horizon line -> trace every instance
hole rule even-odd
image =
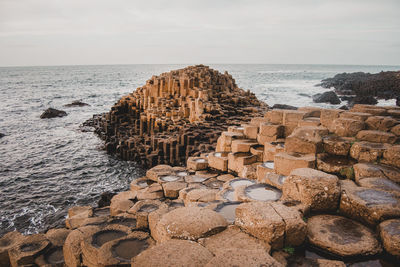
[[[390,64],[349,64],[327,63],[111,63],[109,64],[67,64],[45,65],[8,65],[0,66],[0,68],[12,68],[35,67],[62,67],[85,66],[114,66],[145,65],[185,65],[190,66],[199,65],[203,65],[207,66],[212,65],[314,65],[337,66],[373,66],[396,67],[400,67],[400,64],[396,65]]]

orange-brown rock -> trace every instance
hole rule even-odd
[[[0,238],[0,260],[1,266],[6,266],[4,267],[10,266],[10,262],[9,255],[8,251],[19,243],[22,242],[25,237],[20,233],[16,231],[11,232],[5,234],[5,235]]]
[[[219,251],[216,254],[205,266],[208,267],[221,266],[219,267],[242,266],[261,266],[280,267],[284,267],[282,265],[269,255],[269,254],[262,250],[240,249],[234,248],[230,248],[232,249],[227,249]]]
[[[152,235],[155,240],[159,242],[163,242],[172,239],[181,239],[196,240],[200,238],[209,236],[209,235],[218,233],[226,228],[228,224],[224,217],[216,212],[209,209],[197,207],[181,207],[183,208],[178,208],[171,211],[162,216],[161,220],[157,223],[156,230],[157,233]]]
[[[339,136],[345,137],[349,137],[356,136],[356,134],[360,131],[364,129],[365,125],[366,124],[362,121],[348,118],[338,118],[333,121],[329,128],[331,132],[333,132]]]
[[[350,150],[351,144],[351,139],[337,136],[330,135],[332,136],[325,136],[323,139],[323,148],[325,152],[333,155],[346,156],[348,155]]]
[[[395,126],[399,124],[399,122],[391,117],[383,116],[371,116],[365,121],[368,129],[371,130],[378,130],[387,132],[389,131]]]
[[[205,248],[199,244],[195,242],[186,240],[169,240],[144,251],[132,259],[131,266],[146,266],[151,267],[166,266],[170,267],[177,266],[188,266],[199,267],[204,266],[213,258],[213,254]]]
[[[390,192],[356,186],[353,181],[343,180],[341,183],[341,188],[342,192],[339,209],[341,214],[372,226],[378,225],[381,221],[392,218],[400,217],[400,197],[398,194]]]
[[[343,257],[366,256],[376,255],[381,252],[381,247],[373,232],[373,231],[359,223],[341,216],[327,215],[317,215],[319,216],[314,216],[308,219],[307,227],[308,229],[308,239],[311,244],[319,248]]]
[[[378,143],[387,143],[392,144],[396,142],[397,138],[394,134],[376,130],[361,130],[356,136],[356,138],[360,140]]]
[[[225,230],[217,234],[213,235],[209,237],[199,239],[198,242],[205,247],[211,252],[215,254],[219,251],[227,249],[242,249],[261,250],[269,254],[271,248],[268,243],[262,240],[253,237],[241,231],[239,227],[232,225]]]
[[[288,175],[290,174],[292,170],[299,168],[314,168],[316,163],[316,159],[315,154],[309,154],[291,153],[281,152],[277,154],[276,154],[274,158],[274,168],[276,172],[277,173],[283,175]]]
[[[382,162],[386,164],[387,164],[400,168],[400,145],[394,145],[396,146],[392,146],[386,149],[383,154],[384,159]]]
[[[376,162],[377,160],[382,158],[384,152],[388,150],[390,146],[391,145],[379,143],[373,143],[365,141],[360,141],[362,142],[355,142],[352,146],[350,150],[350,156],[355,159],[356,159],[360,162]]]
[[[283,198],[295,200],[299,201],[306,205],[310,205],[311,210],[318,211],[336,210],[339,204],[340,188],[339,180],[337,176],[329,174],[316,170],[308,168],[300,168],[292,171],[289,176],[285,179],[282,190],[283,192]]]
[[[9,259],[12,267],[22,266],[33,265],[36,257],[37,257],[44,253],[51,245],[48,239],[42,234],[36,234],[30,235],[24,238],[9,250]]]
[[[153,166],[164,163],[174,165],[185,163],[190,156],[198,156],[203,152],[209,152],[216,143],[219,135],[229,125],[239,125],[250,120],[251,115],[260,115],[267,106],[261,102],[249,91],[245,91],[237,87],[234,79],[227,73],[222,74],[206,66],[198,65],[154,76],[134,92],[121,98],[111,109],[108,113],[95,116],[88,124],[95,126],[97,132],[106,143],[106,148],[109,153],[114,153],[126,160],[134,160],[146,166]]]
[[[400,257],[400,219],[393,219],[382,222],[379,226],[379,230],[381,239],[384,247],[386,251],[392,255],[399,257]]]

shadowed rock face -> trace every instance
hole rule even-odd
[[[222,74],[206,66],[197,65],[151,77],[144,86],[138,88],[135,92],[123,97],[114,105],[109,113],[96,116],[85,124],[95,126],[96,132],[106,141],[106,148],[109,153],[115,153],[125,160],[134,160],[148,167],[165,163],[173,165],[179,165],[185,162],[189,156],[199,156],[201,152],[209,152],[215,144],[220,133],[229,125],[238,125],[249,120],[251,116],[260,115],[267,105],[258,101],[254,94],[238,88],[232,76],[227,73]]]

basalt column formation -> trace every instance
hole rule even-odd
[[[97,133],[106,141],[106,148],[109,153],[115,153],[125,160],[134,160],[147,167],[162,164],[180,165],[186,162],[188,156],[197,156],[214,148],[219,134],[226,129],[226,125],[239,125],[266,108],[265,104],[257,100],[254,94],[238,88],[233,77],[226,72],[222,74],[206,66],[198,65],[154,76],[134,92],[121,98],[111,109],[108,113],[94,116],[93,122]]]

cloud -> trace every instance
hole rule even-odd
[[[112,0],[0,0],[0,65],[11,65],[84,64],[131,63],[184,63],[210,61],[204,63],[315,63],[400,64],[400,55],[394,51],[394,44],[399,42],[400,17],[397,13],[400,9],[400,1],[384,0],[380,1],[366,0],[349,1],[291,0],[274,1],[260,0],[205,0],[201,1],[173,0],[150,0],[146,1]],[[376,40],[381,45],[379,58],[374,57],[373,62],[368,59],[369,55],[377,52]],[[363,48],[353,50],[357,45]],[[62,51],[68,51],[67,57]]]

